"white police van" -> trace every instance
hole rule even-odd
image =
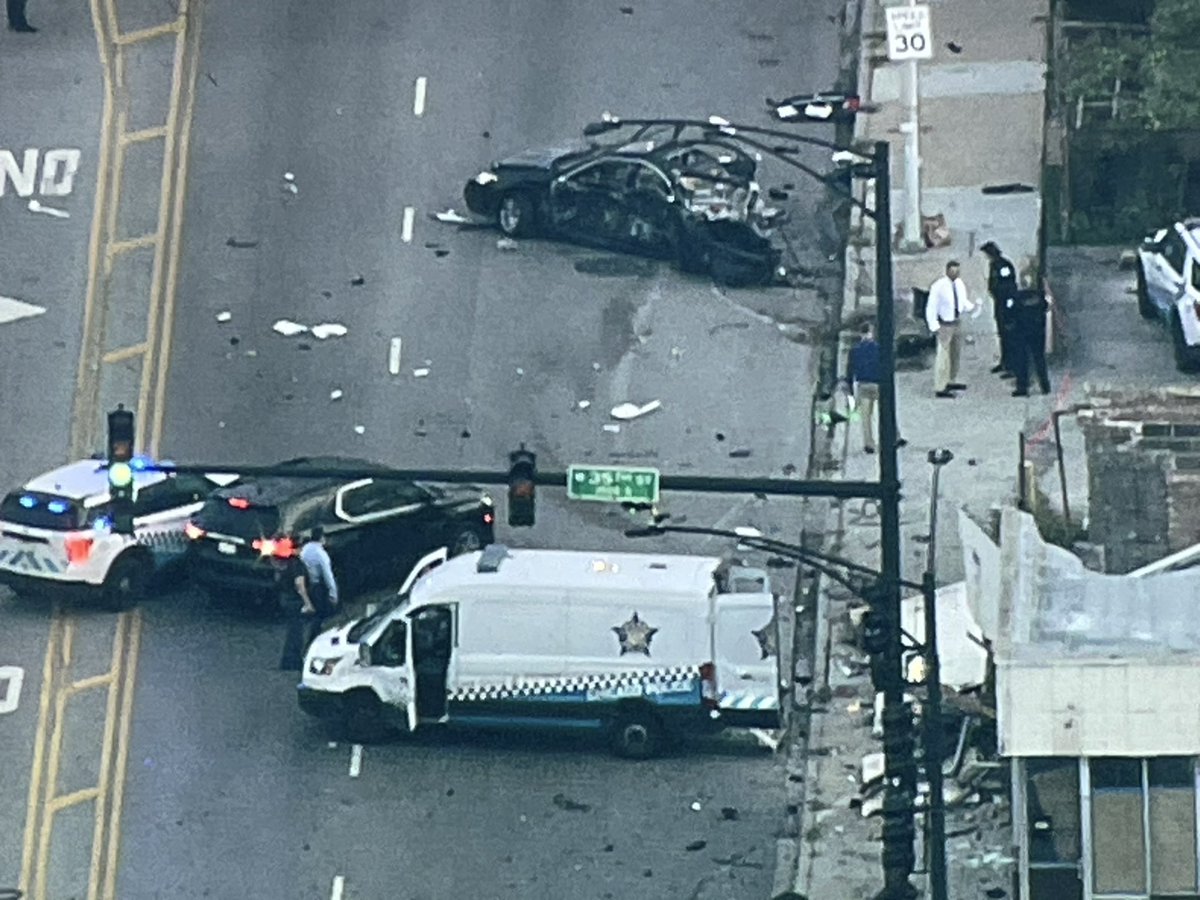
[[[527,728],[538,727],[590,728],[606,733],[616,754],[636,758],[650,757],[674,734],[734,727],[780,728],[778,622],[767,573],[712,557],[512,549],[493,544],[483,550],[446,560],[444,549],[420,561],[394,601],[368,616],[324,632],[312,643],[306,658],[297,696],[302,710],[344,726],[356,739],[368,740],[390,726],[411,731],[424,724]]]
[[[113,534],[108,479],[103,460],[86,458],[38,476],[0,501],[0,582],[21,595],[82,595],[97,598],[112,609],[127,608],[143,597],[154,574],[169,563],[181,559],[188,545],[184,530],[189,517],[199,510],[212,490],[236,480],[236,475],[176,475],[146,470],[145,460],[134,459],[134,536]]]

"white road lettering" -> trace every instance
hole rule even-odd
[[[19,666],[0,666],[0,714],[12,713],[18,709],[20,693],[23,682],[24,670]]]
[[[427,77],[421,76],[416,79],[415,88],[413,113],[417,116],[422,116],[425,110],[427,87]]]
[[[36,148],[29,148],[22,151],[20,165],[15,152],[0,149],[0,196],[4,195],[10,181],[15,193],[22,198],[30,198],[35,192],[35,187],[41,196],[58,197],[67,196],[72,192],[74,180],[81,160],[81,150],[70,148],[51,149],[43,152]],[[41,155],[41,179],[38,179],[38,161]]]
[[[46,312],[45,308],[31,304],[12,298],[0,296],[0,324],[40,315]]]
[[[412,207],[405,207],[403,214],[401,238],[404,243],[411,243],[413,236],[415,209]]]
[[[349,770],[349,777],[354,778],[359,777],[361,770],[363,745],[355,744],[351,748],[351,758]]]

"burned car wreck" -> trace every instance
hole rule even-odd
[[[512,237],[541,236],[672,261],[686,272],[707,273],[722,284],[741,285],[782,283],[781,254],[771,240],[785,219],[784,211],[768,206],[755,179],[757,163],[745,150],[718,132],[680,124],[629,125],[604,123],[584,131],[589,138],[551,147],[530,149],[495,163],[467,183],[463,194],[468,209]]]

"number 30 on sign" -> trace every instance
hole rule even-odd
[[[892,61],[899,61],[932,58],[932,38],[929,7],[925,5],[887,7],[887,28],[888,58]]]

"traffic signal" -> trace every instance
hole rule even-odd
[[[917,772],[916,751],[917,746],[912,706],[906,702],[896,705],[885,705],[883,712],[883,742],[885,758],[885,777],[889,779],[898,779],[899,783],[909,788],[915,788]]]
[[[508,481],[508,521],[510,526],[519,527],[529,527],[535,524],[535,494],[536,454],[525,449],[523,443],[520,449],[509,454],[510,466]]]
[[[893,872],[906,876],[912,873],[916,863],[914,844],[916,833],[913,815],[912,795],[905,792],[896,792],[889,790],[885,796],[882,812],[882,866],[885,872]]]
[[[117,410],[108,413],[108,442],[107,466],[113,525],[113,531],[120,534],[133,534],[133,509],[134,497],[133,470],[130,464],[133,458],[135,437],[134,414],[119,403]]]

